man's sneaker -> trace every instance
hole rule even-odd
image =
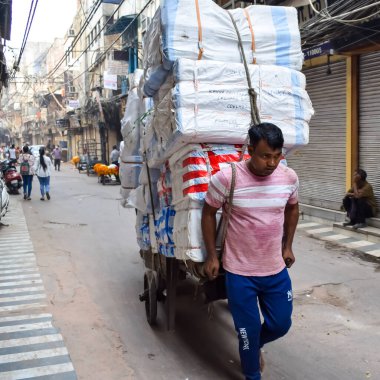
[[[43,197],[41,197],[40,200],[43,201],[46,199]]]
[[[356,223],[354,223],[350,221],[347,221],[343,223],[343,226],[352,226]]]
[[[368,226],[367,225],[366,223],[358,223],[354,225],[353,228],[354,229],[364,228]]]
[[[31,199],[30,195],[27,199],[27,200],[31,200]]]
[[[46,196],[48,200],[50,200],[50,196],[49,192],[46,192]]]
[[[24,200],[28,199],[27,198],[27,194],[25,192],[24,196]]]

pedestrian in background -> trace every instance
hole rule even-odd
[[[110,158],[111,164],[117,165],[118,167],[119,163],[119,158],[120,154],[119,150],[118,150],[116,145],[114,145],[110,155]]]
[[[118,149],[117,150],[117,145],[114,145],[110,155],[110,158],[111,164],[116,165],[119,169],[120,164],[119,163],[120,153]],[[116,176],[115,174],[116,181],[120,182],[120,178],[118,174]]]
[[[60,166],[62,155],[61,151],[59,147],[60,146],[56,146],[52,153],[52,155],[54,159],[54,164],[55,170],[61,171],[60,170]]]
[[[23,152],[19,156],[18,161],[20,165],[20,173],[23,179],[23,185],[24,199],[31,200],[32,183],[33,179],[35,159],[33,155],[29,153],[29,148],[26,144],[23,148]]]
[[[9,150],[9,157],[10,161],[12,161],[14,163],[18,162],[17,161],[15,145],[13,143],[11,147]]]
[[[41,147],[39,150],[40,157],[35,161],[34,169],[40,183],[40,188],[41,196],[40,200],[45,201],[45,193],[48,200],[50,200],[50,180],[52,164],[50,158],[45,155],[45,148]]]

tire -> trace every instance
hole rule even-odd
[[[152,326],[156,324],[157,320],[157,291],[156,276],[153,271],[147,271],[144,275],[144,292],[148,291],[147,292],[147,296],[145,300],[145,307],[147,322]]]

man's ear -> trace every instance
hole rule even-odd
[[[254,153],[254,147],[252,145],[248,145],[248,152],[251,157]]]

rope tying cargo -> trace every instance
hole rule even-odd
[[[198,56],[198,60],[201,60],[204,50],[202,42],[202,25],[200,15],[199,3],[198,0],[195,0],[196,9],[198,28],[198,49],[199,51]]]
[[[256,64],[255,51],[255,44],[254,33],[250,17],[249,12],[244,7],[243,12],[244,14],[248,23],[249,28],[251,33],[251,41],[252,59],[252,63],[255,64]]]
[[[252,85],[248,65],[246,60],[245,55],[240,33],[231,13],[227,11],[230,17],[236,32],[238,39],[238,44],[245,69],[248,86],[248,92],[250,100],[251,114],[251,119],[252,125],[256,125],[260,124],[260,119],[256,101],[257,101],[257,95]]]
[[[260,118],[257,106],[257,94],[252,86],[252,84],[248,66],[245,55],[244,48],[242,43],[241,36],[235,21],[231,13],[228,10],[227,12],[230,17],[238,38],[238,44],[243,62],[245,70],[248,86],[248,92],[250,101],[251,121],[251,126],[255,126],[260,124]],[[246,150],[249,143],[249,139],[248,134],[242,149],[240,160],[241,161],[243,160],[244,154]]]

